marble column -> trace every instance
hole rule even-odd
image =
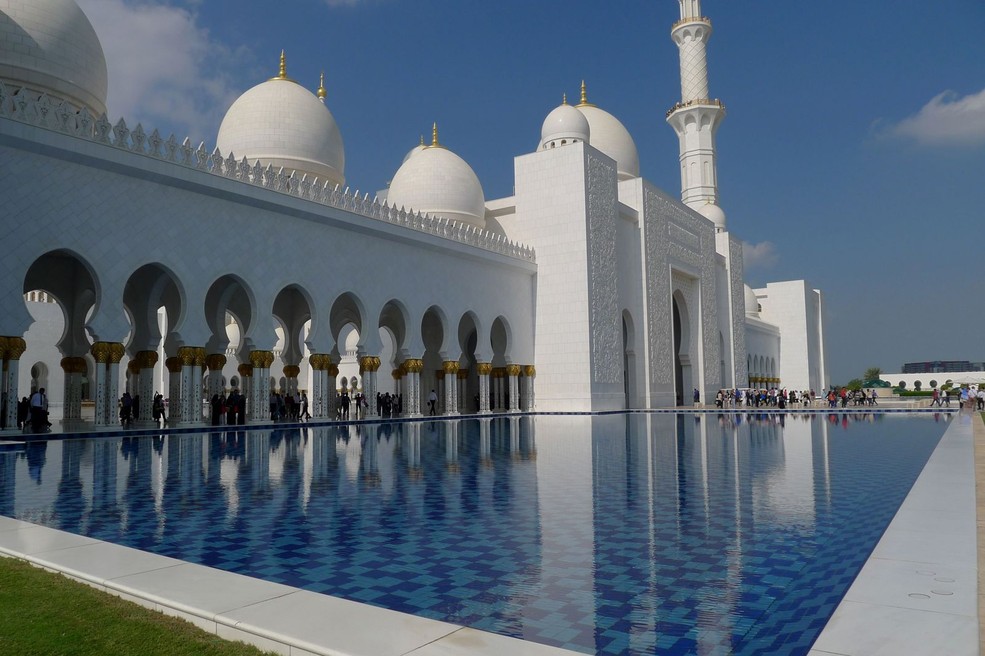
[[[374,356],[364,356],[360,358],[360,369],[362,380],[362,387],[368,406],[365,410],[367,417],[376,416],[378,412],[376,396],[377,392],[377,374],[378,370],[381,365],[381,358]]]
[[[17,405],[19,401],[19,390],[18,386],[19,376],[19,362],[20,358],[26,350],[26,341],[21,337],[0,337],[0,357],[2,361],[3,379],[0,383],[0,388],[2,395],[0,402],[4,410],[2,421],[4,429],[17,430]]]
[[[422,416],[420,375],[423,369],[424,364],[422,359],[409,359],[404,361],[403,366],[407,372],[407,377],[406,392],[404,400],[404,414],[409,417],[418,417]]]
[[[497,412],[504,410],[504,394],[503,385],[505,373],[505,368],[493,368],[493,379],[494,393],[493,410]]]
[[[283,367],[283,373],[285,377],[285,389],[281,391],[286,395],[294,396],[298,391],[298,377],[300,373],[300,367],[295,364],[288,364]]]
[[[338,380],[339,370],[337,365],[331,362],[330,356],[326,356],[328,364],[326,368],[326,416],[331,419],[335,419],[338,406]]]
[[[168,380],[168,397],[166,405],[166,415],[168,425],[173,426],[181,424],[183,420],[183,407],[181,401],[181,394],[182,366],[180,358],[176,357],[170,357],[165,360],[165,365],[169,373]]]
[[[476,367],[478,375],[479,385],[479,414],[486,414],[490,413],[490,375],[492,371],[492,365],[489,363],[477,363]]]
[[[106,415],[106,410],[108,390],[107,381],[108,374],[107,365],[109,358],[109,342],[95,342],[91,347],[91,353],[95,361],[94,378],[92,385],[92,392],[94,399],[94,426],[109,426]]]
[[[458,379],[457,374],[460,366],[458,360],[449,360],[443,362],[443,370],[445,374],[444,405],[444,414],[450,416],[454,416],[459,414],[458,407]]]
[[[270,410],[270,397],[271,389],[269,369],[275,357],[271,351],[265,351],[255,350],[250,353],[250,360],[253,367],[253,388],[251,397],[255,411],[252,417],[258,421],[271,421]]]
[[[242,363],[238,366],[237,371],[240,377],[240,385],[239,392],[243,399],[243,410],[244,416],[241,420],[244,424],[255,419],[255,412],[252,395],[254,383],[253,374],[253,365],[246,363]]]
[[[227,362],[226,355],[219,353],[215,353],[206,355],[206,366],[209,372],[208,381],[208,387],[206,395],[209,400],[215,395],[223,396],[225,392],[225,386],[223,380],[223,370]]]
[[[511,364],[506,367],[508,378],[508,408],[509,412],[517,412],[520,410],[519,377],[521,370],[521,366],[516,364]]]
[[[525,365],[523,369],[525,384],[524,396],[525,398],[525,410],[531,412],[535,411],[535,394],[534,385],[536,374],[536,370],[534,365]]]
[[[469,370],[460,368],[457,373],[457,401],[459,413],[471,413],[471,409],[469,405],[470,401],[467,397],[467,381],[469,373]]]
[[[313,419],[320,419],[324,417],[325,407],[325,395],[326,365],[323,360],[328,356],[321,354],[314,353],[309,355],[308,359],[310,368],[312,373],[312,387],[309,400],[310,407],[309,411]]]
[[[125,349],[123,343],[111,342],[109,346],[108,360],[106,364],[106,397],[103,412],[106,419],[106,425],[111,425],[117,423],[119,418],[118,401],[120,397],[119,387],[120,379],[120,363],[125,354]]]
[[[204,347],[196,347],[194,360],[192,370],[192,393],[194,408],[194,414],[192,414],[192,421],[199,423],[204,422],[203,407],[203,389],[202,385],[204,372],[206,365],[206,353]]]
[[[156,425],[153,419],[154,377],[154,369],[159,357],[157,351],[138,351],[130,364],[135,364],[137,372],[136,380],[137,384],[136,389],[140,399],[136,421],[141,425]]]
[[[62,423],[73,423],[81,421],[82,389],[82,380],[87,371],[87,364],[84,357],[66,357],[61,360],[60,364],[64,372],[64,398]]]
[[[435,412],[439,415],[444,414],[445,390],[445,372],[442,370],[436,370],[435,374],[436,378],[437,388],[436,392],[437,398]]]

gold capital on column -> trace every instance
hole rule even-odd
[[[206,356],[206,365],[210,371],[221,371],[224,367],[227,361],[225,354],[214,353]]]
[[[252,377],[253,373],[253,365],[244,363],[238,366],[237,370],[241,377]]]
[[[27,347],[24,339],[20,337],[7,337],[5,353],[5,359],[10,360],[19,360],[21,356],[26,350]]]
[[[376,372],[380,368],[382,363],[380,358],[376,356],[373,356],[373,365],[372,371]]]
[[[329,377],[336,377],[339,375],[339,371],[338,366],[333,363],[328,365],[326,369],[328,373]]]
[[[521,372],[521,366],[516,364],[511,364],[506,367],[506,370],[509,376],[514,377],[519,376]]]
[[[402,369],[398,367],[392,370],[391,375],[394,380],[400,380],[404,373]]]
[[[165,365],[170,373],[175,374],[180,372],[182,367],[181,360],[177,357],[170,357],[165,360]]]
[[[195,366],[202,367],[206,366],[206,352],[204,347],[195,347],[194,357],[194,361],[193,363]]]
[[[424,369],[424,364],[422,359],[408,359],[404,361],[403,366],[408,373],[419,373]]]
[[[113,364],[118,364],[122,359],[125,354],[125,349],[123,343],[113,342],[109,344],[109,362]]]
[[[195,359],[196,351],[195,347],[183,346],[178,348],[177,356],[182,366],[191,366],[195,364]]]
[[[493,368],[491,363],[477,363],[476,368],[479,375],[483,376],[487,376],[491,374]]]
[[[128,373],[132,376],[139,375],[141,367],[136,359],[133,359],[128,362],[127,369]]]
[[[249,353],[249,359],[254,368],[264,368],[264,363],[265,361],[266,351],[254,350]]]
[[[448,374],[456,374],[460,367],[459,362],[450,360],[448,361],[444,361],[442,364],[443,371]]]
[[[374,356],[364,356],[359,358],[360,372],[361,374],[368,371],[374,371],[373,367],[374,363]]]
[[[157,364],[159,357],[157,351],[140,351],[136,353],[134,360],[138,365],[140,369],[152,368]]]
[[[466,380],[468,377],[469,373],[469,369],[461,369],[461,368],[457,371],[457,375],[460,380]]]
[[[6,351],[8,342],[8,338],[4,336],[0,336],[0,360],[5,359],[6,355]]]
[[[439,370],[436,370],[435,374],[437,379],[440,380],[444,380],[445,376],[445,373],[443,369]]]
[[[87,367],[85,359],[81,357],[73,357],[69,356],[61,359],[60,364],[65,374],[70,374],[87,373]]]
[[[286,378],[297,378],[300,372],[300,367],[297,365],[285,365],[283,368],[283,372]]]
[[[90,351],[97,363],[103,364],[109,361],[110,345],[106,342],[95,342],[91,347]]]
[[[523,372],[524,376],[529,377],[536,377],[536,370],[534,365],[525,365],[523,368]]]

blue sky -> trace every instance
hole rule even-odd
[[[939,359],[985,360],[985,276],[981,275],[985,190],[985,0],[872,0],[852,3],[703,0],[702,8],[715,27],[708,51],[711,93],[725,102],[729,113],[718,134],[720,195],[730,230],[746,242],[747,279],[755,287],[772,280],[805,278],[825,293],[828,364],[833,382],[844,382],[871,366],[897,372],[904,361]],[[314,90],[324,69],[330,108],[343,132],[348,185],[371,192],[385,187],[407,151],[438,121],[442,142],[472,164],[489,199],[512,194],[513,157],[535,149],[543,119],[565,94],[574,99],[585,78],[591,100],[621,119],[638,143],[642,175],[675,196],[680,188],[677,139],[663,116],[680,95],[677,51],[668,34],[679,13],[676,0],[498,0],[343,0],[237,1],[79,0],[100,36],[109,61],[111,116],[212,145],[224,112],[240,93],[276,74],[280,49],[286,49],[289,75]]]

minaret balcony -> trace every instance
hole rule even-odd
[[[697,23],[701,23],[711,27],[711,20],[707,17],[687,17],[679,20],[672,24],[671,32],[672,32],[682,26]]]
[[[676,112],[683,109],[698,107],[706,108],[713,107],[720,109],[724,113],[726,108],[723,102],[718,99],[699,98],[677,103],[666,112],[667,119]]]

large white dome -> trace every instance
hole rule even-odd
[[[540,150],[578,142],[590,142],[590,126],[586,116],[573,107],[564,102],[551,111],[542,124]]]
[[[576,107],[586,118],[590,126],[591,137],[589,141],[591,145],[616,161],[619,181],[639,177],[639,160],[638,151],[633,139],[621,122],[612,115],[594,105],[587,102],[584,82],[582,83],[582,100]]]
[[[390,205],[470,224],[481,228],[485,228],[485,202],[482,187],[472,168],[459,156],[437,143],[436,136],[432,145],[416,152],[405,160],[394,176],[387,193],[387,201]]]
[[[287,171],[295,171],[299,177],[303,174],[343,186],[345,157],[342,137],[334,118],[326,105],[312,93],[287,77],[282,63],[282,75],[251,88],[236,100],[228,110],[220,126],[217,138],[217,146],[224,155],[234,154],[236,159],[259,160],[265,168],[268,164],[276,170],[282,167]]]
[[[11,92],[22,87],[66,100],[77,108],[86,107],[96,117],[106,112],[108,78],[106,60],[99,40],[90,22],[74,0],[0,0],[0,78]]]

